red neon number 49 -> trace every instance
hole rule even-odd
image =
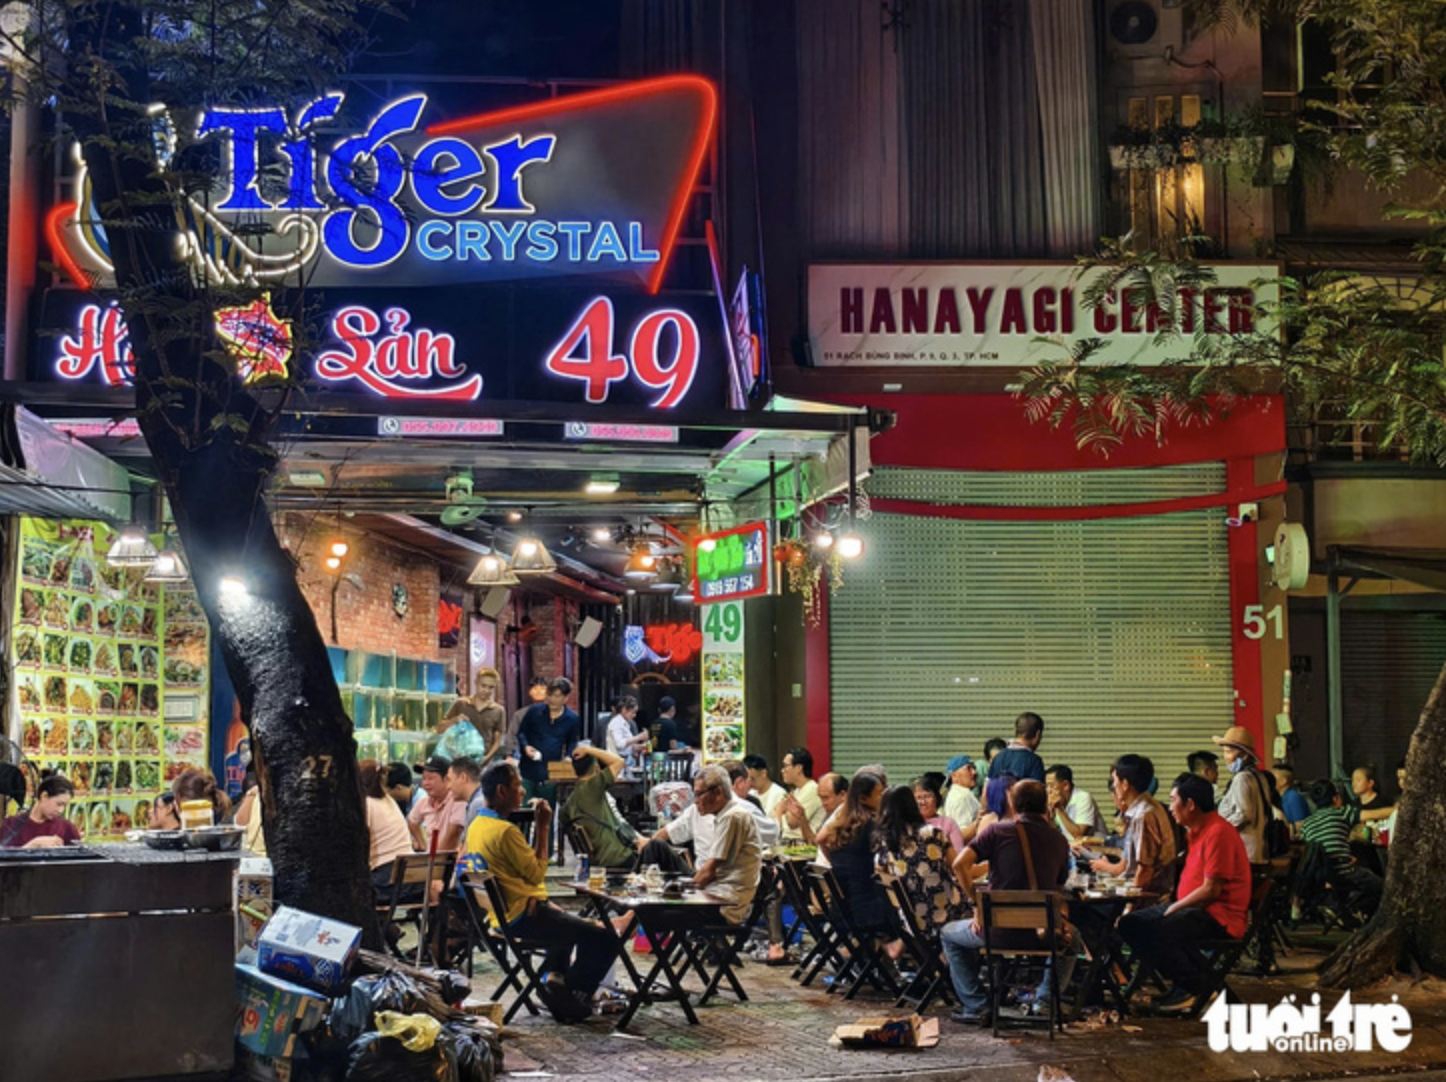
[[[630,371],[645,386],[663,393],[652,404],[653,408],[671,409],[684,399],[696,376],[700,353],[700,336],[696,325],[687,313],[674,309],[660,309],[649,313],[633,328],[627,357],[612,353],[614,334],[614,310],[609,298],[599,297],[590,302],[546,358],[545,367],[556,375],[586,383],[585,400],[593,404],[607,401],[612,383],[625,379]],[[676,340],[671,356],[664,364],[664,333],[671,324]]]

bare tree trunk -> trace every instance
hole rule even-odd
[[[267,443],[271,417],[238,383],[220,351],[213,323],[219,298],[204,287],[178,250],[176,204],[181,194],[167,188],[152,162],[153,123],[141,103],[150,102],[149,74],[127,45],[143,35],[145,27],[135,7],[100,4],[71,30],[72,52],[82,70],[86,53],[105,57],[124,86],[106,85],[69,117],[82,145],[96,206],[105,227],[134,360],[139,422],[172,505],[193,578],[251,733],[277,901],[361,926],[369,946],[380,946],[368,863],[369,837],[351,722],[343,708],[323,640],[296,578],[294,564],[275,536],[263,495],[275,458]]]
[[[1384,895],[1377,914],[1338,948],[1326,964],[1319,983],[1330,988],[1361,987],[1384,978],[1409,959],[1433,975],[1446,976],[1446,849],[1439,843],[1446,834],[1446,793],[1433,783],[1446,756],[1446,667],[1442,670],[1422,712],[1410,744],[1406,764],[1407,778],[1390,844]]]

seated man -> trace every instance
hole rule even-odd
[[[1308,845],[1314,844],[1320,846],[1328,863],[1323,876],[1325,883],[1336,890],[1343,905],[1371,913],[1378,907],[1383,889],[1382,878],[1358,863],[1350,849],[1350,833],[1360,820],[1360,809],[1354,804],[1345,804],[1340,790],[1329,780],[1321,779],[1311,786],[1311,798],[1317,809],[1303,820],[1300,827],[1301,838]],[[1302,901],[1313,902],[1318,900],[1306,896]]]
[[[1103,818],[1092,795],[1074,785],[1072,768],[1062,764],[1049,767],[1046,772],[1046,784],[1051,812],[1055,823],[1070,842],[1089,836],[1103,837],[1106,832]]]
[[[1206,990],[1202,984],[1206,965],[1196,946],[1198,942],[1245,936],[1252,886],[1250,863],[1240,833],[1216,811],[1214,788],[1203,776],[1185,773],[1177,779],[1171,793],[1170,813],[1188,832],[1187,856],[1178,887],[1177,901],[1125,914],[1119,922],[1119,933],[1141,962],[1149,965],[1175,986],[1156,1005],[1157,1013],[1188,1014]]]
[[[1127,753],[1119,757],[1111,768],[1111,789],[1113,798],[1124,819],[1125,830],[1121,856],[1118,860],[1099,858],[1091,862],[1091,869],[1100,874],[1126,876],[1140,889],[1165,894],[1173,888],[1176,855],[1174,834],[1168,813],[1148,792],[1154,777],[1152,760],[1142,756]]]
[[[608,797],[609,790],[623,766],[623,758],[605,749],[591,746],[579,746],[572,752],[572,761],[579,780],[560,813],[563,826],[573,826],[585,836],[595,862],[599,867],[632,868],[656,864],[664,871],[686,873],[689,869],[686,860],[665,842],[646,839],[619,819]]]
[[[698,851],[698,867],[694,877],[695,884],[707,893],[729,900],[720,913],[729,923],[736,924],[746,919],[759,885],[761,868],[761,847],[755,818],[749,806],[735,797],[727,772],[717,765],[709,765],[700,770],[693,780],[694,796],[699,815],[713,818],[713,837],[708,851]]]
[[[978,901],[973,872],[976,862],[987,861],[990,868],[987,889],[1005,891],[1058,890],[1067,880],[1070,864],[1070,848],[1061,834],[1045,819],[1048,803],[1044,783],[1028,779],[1015,783],[1008,793],[1012,816],[984,826],[956,859],[955,873],[977,907]],[[946,924],[940,933],[953,985],[961,1007],[951,1018],[962,1024],[988,1026],[992,1021],[988,998],[978,977],[984,944],[981,908],[972,918]],[[990,945],[1038,948],[1038,938],[1032,930],[1024,929],[1016,933],[998,932]],[[1023,832],[1030,859],[1019,839]],[[1061,972],[1062,984],[1069,974]]]
[[[757,819],[760,841],[764,849],[769,849],[777,844],[780,836],[779,824],[768,817],[761,803],[752,792],[749,772],[742,762],[735,760],[729,760],[718,764],[728,773],[733,793]]]
[[[524,786],[516,766],[505,761],[492,763],[482,775],[482,790],[487,804],[468,826],[464,851],[458,866],[464,870],[487,870],[496,877],[506,908],[501,916],[520,936],[548,943],[540,994],[557,1021],[568,1023],[583,1020],[592,1014],[591,998],[619,951],[617,935],[600,924],[582,919],[549,903],[546,885],[552,810],[545,800],[538,800],[533,809],[534,827],[531,847],[508,817],[522,806]]]

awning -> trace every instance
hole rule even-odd
[[[1436,591],[1446,593],[1446,549],[1392,548],[1388,547],[1374,548],[1347,546],[1330,546],[1328,550],[1334,569],[1343,574],[1359,577],[1368,576],[1406,581]]]
[[[131,519],[131,488],[127,471],[98,451],[57,430],[36,415],[16,404],[0,404],[0,514],[20,514],[48,518],[76,518],[120,522]]]

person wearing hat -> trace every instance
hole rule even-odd
[[[967,844],[977,832],[980,809],[980,802],[974,791],[977,778],[977,770],[970,755],[961,754],[955,756],[947,763],[945,772],[950,782],[950,787],[945,798],[942,812],[943,816],[953,821],[958,828],[963,843]]]
[[[1257,771],[1254,738],[1249,730],[1239,725],[1228,729],[1224,735],[1211,738],[1222,750],[1230,777],[1226,792],[1219,804],[1219,815],[1239,831],[1250,863],[1267,863],[1271,858],[1263,837],[1271,815],[1271,806],[1267,791],[1267,784]]]
[[[466,821],[466,804],[453,798],[446,783],[451,761],[435,755],[424,762],[421,777],[422,796],[418,797],[407,817],[417,849],[426,850],[434,833],[439,835],[437,851],[442,852],[455,850],[461,840]]]

